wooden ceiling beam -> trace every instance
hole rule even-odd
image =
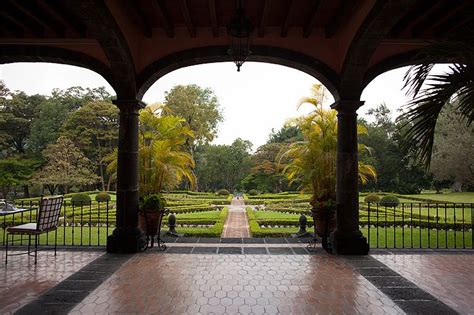
[[[440,20],[448,11],[449,13],[450,8],[456,7],[456,4],[452,3],[448,3],[447,5],[441,1],[439,1],[431,7],[431,9],[423,14],[423,17],[420,17],[416,23],[412,24],[411,33],[412,37],[415,38],[425,31],[435,21]]]
[[[283,38],[287,37],[288,32],[289,24],[293,10],[294,6],[293,5],[293,0],[288,0],[287,10],[286,11],[286,15],[283,23],[281,29],[281,37]]]
[[[219,35],[219,31],[218,27],[217,16],[216,5],[215,0],[208,0],[209,11],[211,24],[212,28],[212,32],[214,37],[218,37]]]
[[[270,0],[265,0],[264,3],[263,9],[261,14],[260,21],[258,29],[258,37],[264,37],[265,25],[268,19],[269,11],[269,4]]]
[[[1,24],[0,28],[1,32],[7,36],[18,37],[23,37],[24,35],[24,27],[16,23],[16,21],[12,21],[9,16],[4,14],[4,12],[1,12],[0,15],[4,17],[5,18],[1,19]]]
[[[331,38],[340,31],[352,14],[358,2],[359,1],[342,1],[339,7],[326,26],[325,30],[325,34],[326,38]]]
[[[37,3],[39,7],[52,16],[61,23],[75,32],[81,37],[86,37],[86,32],[85,27],[71,18],[69,18],[65,12],[61,12],[57,7],[54,7],[52,1],[38,0]]]
[[[424,0],[416,4],[414,8],[399,21],[392,29],[390,33],[390,37],[394,38],[398,38],[404,34],[412,27],[422,19],[432,9],[433,5],[433,0]],[[421,11],[424,14],[420,14]]]
[[[182,14],[187,28],[189,33],[190,37],[195,38],[196,36],[196,29],[192,21],[188,5],[187,0],[180,0],[180,2],[179,2]]]
[[[153,0],[152,2],[152,6],[153,6],[160,19],[164,25],[164,29],[166,33],[169,38],[173,38],[174,36],[174,28],[167,13],[165,9],[163,0]]]
[[[11,24],[16,25],[17,28],[24,30],[29,31],[34,35],[39,37],[43,37],[44,36],[44,32],[43,28],[36,28],[29,25],[25,23],[22,19],[17,17],[12,14],[7,10],[3,10],[5,11],[0,11],[1,15]]]
[[[438,25],[434,30],[434,34],[432,34],[436,37],[442,37],[446,35],[448,35],[453,32],[457,29],[468,23],[474,19],[474,17],[470,15],[466,16],[453,19],[451,19],[442,24]]]
[[[146,38],[151,38],[152,36],[152,28],[150,24],[148,22],[146,17],[143,13],[139,6],[139,4],[135,1],[124,1],[122,2],[125,6],[125,7],[130,14],[132,19],[134,22],[134,24],[138,25],[138,26],[143,34]]]
[[[56,34],[61,37],[64,37],[64,32],[57,24],[56,27],[51,25],[51,21],[46,21],[46,19],[45,18],[38,15],[38,11],[35,10],[26,6],[25,7],[25,2],[19,1],[12,1],[10,0],[9,3],[22,13],[30,18],[36,23]]]
[[[303,36],[304,38],[308,38],[311,34],[315,23],[316,22],[317,14],[318,9],[321,2],[320,0],[315,0],[311,14],[308,20],[303,29]]]
[[[441,18],[435,21],[435,22],[425,31],[434,33],[438,31],[439,31],[438,27],[441,26],[447,22],[455,16],[455,15],[463,10],[465,10],[469,3],[469,2],[465,1],[467,2],[462,2],[459,6],[459,3],[453,4],[452,8]]]

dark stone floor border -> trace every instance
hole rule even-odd
[[[311,240],[311,238],[218,238],[196,237],[172,237],[166,236],[162,238],[165,243],[203,243],[210,244],[208,243],[243,244],[286,244],[305,243],[309,243]]]
[[[370,256],[343,256],[346,262],[355,268],[355,270],[382,292],[390,298],[399,307],[408,314],[457,314],[457,312],[447,305],[429,293],[420,288],[414,283],[405,278],[378,260]]]
[[[212,245],[203,247],[201,246],[174,246],[170,245],[163,253],[174,254],[235,254],[258,255],[304,255],[325,254],[326,252],[321,248],[310,252],[304,247],[267,247],[263,246],[253,247],[237,246],[240,244],[235,244],[235,246],[227,247],[221,247],[217,244],[212,244]]]
[[[54,287],[50,289],[33,301],[19,309],[15,314],[66,314],[85,298],[123,265],[127,261],[134,255],[127,255],[104,254],[88,264],[58,284]]]

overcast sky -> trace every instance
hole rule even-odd
[[[311,85],[317,82],[315,78],[298,70],[282,66],[264,63],[246,62],[238,73],[234,64],[227,62],[186,67],[170,73],[159,80],[148,90],[144,97],[145,103],[164,102],[164,92],[179,84],[195,84],[213,89],[219,100],[224,116],[224,121],[219,127],[218,137],[213,143],[222,144],[230,144],[237,137],[252,141],[254,149],[266,142],[272,129],[278,130],[287,119],[308,113],[311,109],[310,104],[297,109],[297,103],[300,98],[309,95]],[[53,88],[65,89],[72,86],[93,87],[105,86],[111,94],[116,94],[109,84],[99,75],[89,70],[73,66],[44,63],[17,63],[13,64],[0,65],[0,78],[10,90],[21,90],[28,94],[40,94],[49,95]],[[370,83],[363,93],[361,98],[366,104],[358,111],[363,117],[367,110],[385,102],[395,113],[408,100],[401,89],[403,85],[402,78],[408,68],[401,68],[383,74]],[[324,104],[327,106],[334,100],[330,99]]]

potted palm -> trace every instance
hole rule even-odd
[[[194,187],[196,181],[193,171],[195,165],[192,156],[185,146],[187,140],[194,138],[194,133],[186,125],[184,120],[178,116],[161,114],[158,105],[151,105],[140,111],[139,122],[139,192],[141,203],[141,208],[139,212],[139,221],[140,227],[147,235],[149,240],[160,231],[161,221],[157,224],[155,218],[164,216],[166,204],[160,192],[171,189],[185,179]],[[117,158],[117,151],[107,157],[108,164],[107,171],[113,174],[116,170]],[[158,234],[158,244],[162,249],[160,238]]]
[[[327,248],[327,241],[329,234],[335,227],[336,222],[335,218],[336,202],[336,170],[337,126],[337,119],[335,111],[325,110],[321,106],[316,103],[314,111],[309,115],[301,118],[296,121],[297,125],[303,134],[304,140],[290,144],[287,149],[282,155],[289,163],[284,167],[283,171],[287,176],[290,182],[297,181],[301,182],[301,188],[306,191],[310,192],[312,196],[310,201],[312,214],[314,223],[315,233],[322,238],[323,247]]]
[[[308,115],[293,121],[302,133],[304,140],[290,144],[280,155],[279,160],[287,162],[282,171],[291,182],[300,182],[303,190],[309,191],[312,195],[310,202],[314,225],[315,233],[322,238],[322,244],[325,249],[329,250],[327,241],[330,234],[336,227],[336,167],[337,145],[337,111],[324,109],[321,104],[325,97],[323,87],[317,84],[312,87],[313,96],[301,99],[300,104],[307,103],[314,105],[316,109]],[[359,162],[359,177],[362,182],[366,181],[370,176],[375,178],[376,172],[372,166]],[[358,133],[362,134],[366,132],[365,128],[358,126]],[[359,149],[365,149],[364,145],[359,145]]]
[[[145,197],[144,199],[139,212],[139,226],[145,233],[147,237],[147,241],[151,239],[151,247],[153,247],[153,239],[156,234],[160,231],[159,227],[161,227],[162,219],[166,211],[166,202],[163,197],[159,194],[153,194]],[[157,244],[160,246],[160,243]]]

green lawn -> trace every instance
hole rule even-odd
[[[417,198],[427,199],[434,200],[442,202],[468,203],[474,203],[474,192],[449,192],[441,194],[438,194],[430,192],[431,193],[423,193],[415,195],[402,195],[408,198],[412,197]]]
[[[89,227],[81,227],[59,227],[57,231],[57,243],[59,247],[64,245],[68,246],[73,245],[77,246],[81,245],[86,246],[106,246],[107,235],[111,235],[115,227],[91,227],[89,230]],[[56,232],[55,231],[40,235],[40,245],[54,245],[55,236]],[[1,244],[4,244],[4,230],[0,228],[0,240]],[[28,245],[28,237],[23,235],[23,244]],[[15,236],[15,240],[20,240],[20,236]],[[14,243],[18,245],[18,242]]]
[[[370,228],[370,239],[369,237],[367,228],[361,228],[362,233],[368,238],[371,248],[403,248],[403,243],[406,248],[473,248],[472,231],[465,231],[464,234],[460,231],[447,231],[440,230],[420,229],[416,228],[412,229],[407,228],[403,229],[399,227],[395,228]]]

